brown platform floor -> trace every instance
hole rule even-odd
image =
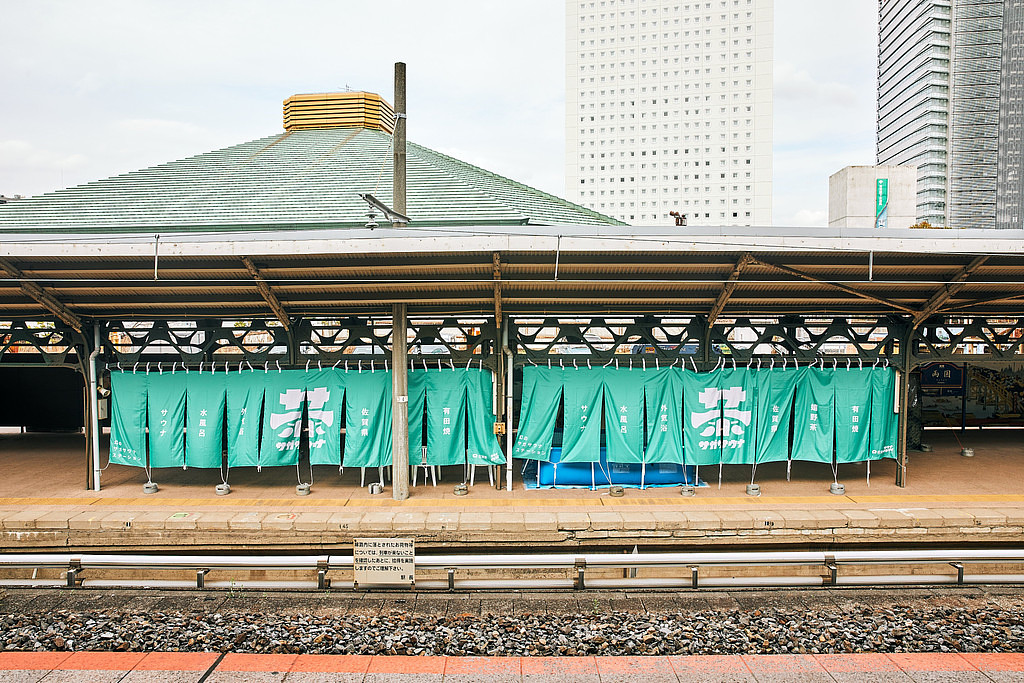
[[[393,501],[389,486],[382,495],[371,496],[359,483],[359,469],[349,468],[340,474],[335,466],[315,466],[312,494],[306,497],[295,496],[296,472],[295,468],[240,468],[230,471],[231,495],[221,497],[213,492],[221,477],[216,470],[157,469],[154,473],[160,492],[143,496],[144,470],[112,464],[102,473],[102,491],[85,490],[86,462],[82,435],[0,433],[0,510],[10,511],[32,506],[81,509],[85,506],[222,508],[283,512],[352,507],[412,507],[437,511],[471,508],[546,508],[593,509],[680,506],[690,510],[723,508],[768,510],[792,508],[922,507],[1024,507],[1024,430],[972,430],[964,434],[940,430],[927,432],[925,441],[933,446],[934,452],[911,451],[906,488],[895,486],[896,462],[889,460],[871,462],[871,482],[867,482],[865,463],[839,465],[839,480],[847,487],[845,496],[830,495],[831,467],[825,464],[794,462],[791,481],[786,481],[785,462],[758,466],[756,479],[764,493],[759,499],[744,495],[752,471],[746,466],[725,466],[722,487],[718,487],[718,467],[701,467],[700,476],[709,486],[700,488],[695,498],[681,498],[678,487],[627,489],[624,498],[611,498],[604,489],[525,489],[517,471],[512,492],[488,486],[486,469],[478,468],[476,484],[467,496],[455,497],[452,486],[463,479],[461,468],[445,467],[437,487],[419,483],[404,502]],[[976,452],[975,458],[962,458],[957,438]],[[375,480],[376,470],[367,470],[367,481]],[[308,466],[301,474],[308,481]]]

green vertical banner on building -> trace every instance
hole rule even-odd
[[[889,182],[887,178],[876,179],[876,215],[875,228],[887,228],[888,202],[888,186]]]
[[[307,430],[309,441],[309,456],[311,465],[341,465],[341,422],[344,403],[344,388],[342,382],[344,373],[335,369],[325,369],[307,373],[306,382],[307,420]]]
[[[858,462],[870,459],[869,444],[870,415],[872,388],[872,377],[870,369],[852,368],[835,370],[834,374],[836,435],[836,462]]]
[[[562,369],[530,366],[523,368],[523,384],[517,438],[513,448],[512,457],[517,458],[546,461],[550,459],[553,438],[562,395]]]
[[[646,371],[644,389],[646,403],[647,445],[644,460],[650,463],[683,463],[682,416],[682,398],[683,390],[680,370],[672,367]]]
[[[721,437],[722,415],[718,372],[701,374],[684,370],[681,374],[683,389],[683,428],[685,464],[710,465],[720,463],[722,435]]]
[[[305,372],[296,370],[264,372],[265,400],[260,462],[261,466],[276,466],[295,465],[298,461],[301,436],[301,420],[305,403]]]
[[[226,390],[228,467],[246,466],[259,466],[260,421],[264,394],[265,372],[248,370],[244,372],[229,372],[225,380]]]
[[[807,368],[797,388],[795,398],[794,438],[792,460],[800,460],[832,463],[833,453],[835,432],[833,371],[814,368]]]
[[[757,397],[755,371],[745,368],[719,370],[719,385],[722,410],[721,439],[721,452],[722,462],[726,464],[753,464],[755,460],[756,446],[756,426],[754,418],[756,413]]]
[[[561,462],[597,462],[600,457],[601,427],[601,410],[603,390],[601,368],[565,368],[563,374],[563,443],[561,457]]]
[[[462,464],[466,463],[466,399],[467,389],[462,370],[444,370],[429,373],[426,394],[427,458],[427,464],[442,466]]]
[[[154,373],[148,377],[148,388],[149,458],[151,467],[183,467],[185,463],[185,423],[186,373]]]
[[[220,468],[222,464],[224,417],[226,389],[226,373],[205,372],[188,372],[186,376],[186,435],[185,464],[190,467],[205,468]]]
[[[625,463],[640,463],[644,461],[644,393],[645,371],[637,369],[604,368],[602,371],[604,384],[604,405],[606,454],[608,462]]]
[[[871,413],[869,433],[869,450],[871,459],[897,458],[898,424],[898,416],[895,411],[896,381],[896,371],[892,368],[871,368]]]
[[[796,388],[804,372],[804,368],[757,370],[758,377],[757,388],[757,426],[756,463],[766,462],[785,461],[789,459],[790,424],[793,404]]]
[[[467,369],[463,374],[467,389],[468,432],[467,436],[468,446],[467,459],[469,464],[484,465],[495,465],[505,463],[505,457],[497,437],[494,432],[493,393],[493,374],[490,370],[478,369]]]
[[[127,372],[111,372],[111,431],[109,461],[116,464],[146,467],[146,420],[148,377],[145,373]]]
[[[408,393],[407,413],[408,417],[409,459],[411,465],[421,464],[422,459],[422,449],[424,445],[424,433],[425,427],[424,414],[427,384],[430,373],[438,371],[412,369],[408,373],[407,379]]]
[[[372,373],[351,371],[343,373],[342,380],[345,386],[346,422],[344,465],[352,467],[372,467],[389,466],[392,462],[392,372],[379,370]],[[419,462],[418,457],[414,460],[410,452],[410,462]]]

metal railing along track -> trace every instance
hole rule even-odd
[[[415,557],[415,570],[446,576],[446,580],[417,580],[414,589],[482,590],[497,589],[580,589],[756,587],[839,586],[1024,583],[1024,549],[941,549],[937,550],[912,550],[786,551],[651,553],[422,555]],[[60,569],[63,579],[25,578],[0,578],[0,585],[15,586],[119,587],[128,588],[346,588],[346,583],[329,578],[328,574],[353,570],[353,555],[174,555],[63,553],[0,553],[0,570]],[[249,572],[256,570],[285,571],[309,574],[309,580],[255,581],[206,581],[209,573]],[[946,566],[946,573],[844,573],[844,569],[865,566],[900,568]],[[145,579],[90,578],[107,570],[150,572]],[[534,578],[509,575],[516,570],[565,571],[565,578]],[[1015,573],[967,573],[968,565],[1011,565]],[[775,571],[758,574],[749,572],[750,568],[798,567],[813,568],[803,574],[780,575]],[[168,571],[195,571],[196,581],[148,578]],[[701,576],[702,569],[745,568],[743,576]],[[682,569],[677,575],[659,576],[636,575],[642,569]],[[625,569],[623,578],[587,576],[587,571]],[[498,578],[460,578],[458,573],[492,571]]]

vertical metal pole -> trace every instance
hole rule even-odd
[[[507,369],[505,375],[505,388],[506,406],[505,413],[506,435],[506,490],[512,492],[513,480],[513,463],[512,456],[513,446],[512,427],[513,411],[514,363],[514,341],[510,340],[511,332],[511,319],[508,319],[504,326],[504,332],[503,347],[508,349],[507,358]]]
[[[900,401],[898,419],[897,462],[896,485],[902,488],[907,486],[906,482],[908,455],[908,431],[910,407],[909,402],[910,373],[912,366],[912,359],[913,355],[912,342],[916,332],[916,327],[911,327],[900,345],[903,362],[899,380]]]
[[[406,186],[406,64],[402,62],[396,62],[394,66],[394,92],[396,121],[393,137],[394,146],[393,167],[393,193],[392,204],[394,211],[407,216]],[[397,227],[404,223],[395,223]]]
[[[407,314],[406,303],[393,304],[392,351],[392,386],[393,476],[393,500],[406,500],[409,496],[409,447],[407,337]]]
[[[963,367],[962,395],[961,408],[961,431],[963,434],[966,430],[967,422],[967,406],[969,387],[969,376],[967,363],[965,363]]]
[[[92,478],[92,487],[95,492],[100,490],[101,467],[100,462],[100,432],[98,412],[98,378],[97,357],[101,351],[100,330],[102,323],[97,321],[93,323],[93,348],[89,356],[88,367],[89,374],[88,393],[88,427],[91,449],[93,471]]]

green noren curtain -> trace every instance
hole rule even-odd
[[[333,369],[326,369],[306,373],[307,429],[309,440],[309,456],[311,465],[341,465],[341,422],[344,399],[343,372]]]
[[[849,368],[834,370],[833,375],[835,394],[836,443],[835,448],[837,462],[858,462],[870,459],[869,444],[870,417],[872,394],[872,376],[871,369]]]
[[[565,368],[563,372],[563,390],[564,422],[561,462],[597,462],[600,457],[601,425],[601,409],[604,386],[600,372],[596,372],[588,368]]]
[[[147,373],[125,372],[111,372],[111,414],[110,463],[142,467],[146,467],[146,417],[148,382]]]
[[[186,373],[167,372],[151,374],[148,379],[148,422],[150,426],[148,436],[150,465],[155,468],[162,467],[183,467],[185,463],[185,423]]]
[[[297,370],[286,370],[265,372],[265,402],[260,460],[261,466],[275,466],[294,465],[298,462],[301,433],[301,420],[305,403],[305,372]]]
[[[222,464],[223,437],[226,383],[226,373],[203,372],[191,372],[186,374],[186,439],[185,464],[190,467],[207,468],[220,468]]]
[[[562,368],[528,366],[523,369],[523,385],[517,436],[513,449],[512,457],[517,458],[546,461],[550,459],[553,438],[562,395]]]
[[[683,427],[685,460],[686,464],[705,465],[719,464],[721,458],[722,427],[721,393],[719,386],[719,372],[703,373],[684,371],[681,374],[683,389]]]
[[[344,465],[351,467],[371,467],[390,466],[392,461],[392,376],[390,371],[350,371],[342,373],[342,381],[345,387],[346,423]],[[410,451],[410,462],[419,462],[418,456]]]
[[[684,457],[682,433],[682,398],[683,390],[680,370],[676,368],[663,368],[655,370],[648,370],[644,377],[644,390],[646,401],[647,423],[647,448],[644,461],[652,463],[683,463]]]
[[[597,372],[603,377],[606,452],[608,461],[618,463],[640,463],[644,461],[644,386],[645,372],[640,370],[613,368],[592,371]]]
[[[779,369],[759,370],[757,383],[758,407],[756,457],[758,463],[766,462],[785,461],[789,459],[790,426],[794,397],[797,385],[802,377],[805,368],[793,368]]]
[[[424,415],[428,377],[431,372],[440,372],[440,370],[421,370],[411,369],[407,374],[408,390],[408,414],[409,460],[412,465],[421,464],[423,460],[424,432],[425,425]]]
[[[897,458],[898,424],[898,415],[895,411],[896,371],[892,368],[871,368],[871,403],[869,439],[870,459]]]
[[[466,460],[466,402],[467,388],[461,370],[441,370],[426,372],[426,428],[427,464],[441,466],[464,464]]]
[[[835,432],[833,371],[816,368],[806,368],[802,378],[797,387],[795,398],[794,438],[792,460],[800,460],[832,463]]]
[[[722,369],[718,374],[722,409],[721,442],[721,461],[726,464],[753,464],[755,460],[756,446],[756,425],[754,419],[757,406],[756,371],[746,368]]]
[[[230,372],[226,378],[227,428],[228,462],[229,467],[260,465],[259,454],[261,414],[264,395],[265,373],[250,370],[243,372]]]
[[[505,464],[505,457],[497,437],[494,432],[493,393],[493,374],[490,370],[476,369],[467,369],[464,374],[467,384],[468,430],[468,451],[467,456],[469,464],[487,465]]]

